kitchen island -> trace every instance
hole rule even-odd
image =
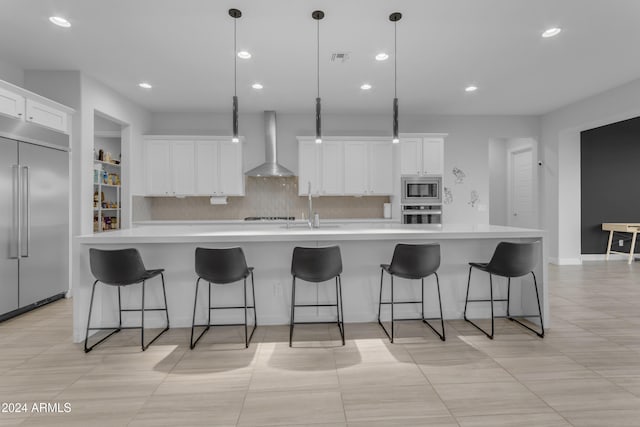
[[[341,248],[344,271],[342,277],[345,322],[371,322],[377,319],[381,263],[389,263],[396,243],[439,243],[441,247],[441,266],[439,271],[443,310],[446,319],[462,318],[464,306],[469,261],[488,261],[499,241],[520,242],[542,240],[540,261],[535,271],[541,292],[545,327],[549,326],[548,288],[544,231],[539,230],[487,225],[407,225],[392,223],[323,223],[320,228],[310,229],[305,223],[238,224],[148,225],[105,233],[76,236],[74,243],[81,258],[74,263],[74,339],[77,343],[84,338],[91,288],[94,279],[89,268],[89,248],[116,249],[135,247],[140,251],[147,268],[164,268],[171,327],[191,327],[195,289],[194,252],[197,246],[213,248],[242,246],[249,265],[254,267],[258,324],[287,324],[289,320],[291,293],[291,255],[294,246],[320,246],[337,244]],[[96,298],[92,323],[113,325],[117,318],[116,292],[108,287],[100,286],[96,290]],[[535,294],[529,277],[514,281],[511,296],[513,314],[537,312]],[[297,301],[310,303],[327,301],[334,296],[331,286],[314,286],[301,284],[296,290]],[[236,303],[242,298],[241,286],[215,286],[213,294],[217,304]],[[419,281],[396,280],[396,300],[414,299],[420,296]],[[425,283],[425,317],[436,317],[438,312],[434,278],[426,278]],[[474,271],[471,297],[489,296],[489,279],[487,274]],[[330,317],[332,313],[328,307],[297,312],[295,317],[303,321]],[[140,306],[140,285],[123,288],[123,305]],[[239,321],[243,312],[215,311],[212,320],[218,323]],[[161,302],[160,286],[147,286],[147,307]],[[473,304],[469,309],[469,317],[489,317],[489,304]],[[398,306],[396,317],[415,317],[419,306]],[[494,298],[506,297],[506,279],[499,278],[493,282],[501,289],[494,293]],[[145,321],[150,326],[162,324],[159,313],[148,313]],[[203,299],[199,304],[196,317],[205,319],[206,303]],[[123,323],[139,322],[139,313],[123,318]],[[500,303],[496,303],[497,314],[501,313]],[[387,276],[385,290],[389,289]]]

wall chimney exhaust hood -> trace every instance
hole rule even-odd
[[[265,163],[262,164],[246,172],[245,175],[255,177],[283,177],[294,176],[293,172],[277,163],[277,156],[276,111],[264,111],[265,133]]]

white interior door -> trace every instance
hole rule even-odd
[[[509,221],[509,225],[516,227],[532,228],[536,227],[536,213],[534,201],[534,185],[533,150],[531,146],[520,150],[510,152],[509,159],[510,174],[509,179],[510,188],[509,195],[509,204],[510,210]]]

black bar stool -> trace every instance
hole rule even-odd
[[[161,335],[169,329],[169,320],[166,293],[163,273],[164,269],[146,270],[138,250],[134,248],[119,250],[102,250],[90,248],[90,268],[93,275],[96,279],[93,284],[90,303],[84,347],[85,354],[111,336],[123,329],[141,329],[141,347],[143,352]],[[90,327],[91,318],[95,289],[98,282],[117,287],[118,297],[119,323],[117,327]],[[147,344],[144,344],[144,317],[146,311],[165,311],[166,317],[166,327]],[[159,275],[161,277],[164,302],[164,308],[145,308],[145,287],[146,281]],[[121,287],[132,285],[142,283],[142,300],[140,309],[122,309],[121,296]],[[129,327],[122,327],[122,312],[131,312],[136,311],[141,312],[141,326]],[[113,331],[88,348],[89,332],[97,330],[113,330]]]
[[[293,277],[292,286],[291,316],[289,346],[292,346],[294,324],[334,323],[332,322],[295,322],[295,307],[336,307],[337,320],[336,322],[340,332],[342,341],[342,345],[345,345],[343,310],[341,284],[342,263],[340,250],[339,246],[329,246],[327,247],[295,247],[293,251],[291,273]],[[336,304],[296,304],[295,295],[296,279],[300,279],[308,282],[317,283],[328,281],[335,278],[336,294]]]
[[[542,338],[544,337],[544,331],[539,294],[535,275],[533,271],[539,260],[540,246],[540,241],[526,243],[517,243],[503,242],[499,243],[489,263],[470,263],[469,274],[464,313],[464,319],[481,331],[492,340],[494,333],[494,318],[507,318],[518,323]],[[524,276],[530,273],[533,277],[539,314],[516,316],[519,318],[538,317],[540,321],[541,333],[535,330],[519,321],[516,317],[510,315],[510,279]],[[491,302],[491,333],[489,334],[475,323],[467,318],[467,306],[469,302]],[[490,299],[469,299],[471,272],[473,268],[489,273],[490,283]],[[493,299],[493,275],[507,277],[507,299]],[[507,301],[506,316],[494,316],[494,302]]]
[[[391,264],[381,264],[380,297],[379,301],[378,322],[392,343],[394,342],[394,321],[421,320],[439,336],[441,340],[445,341],[445,333],[440,292],[439,279],[436,271],[440,265],[440,244],[397,244],[394,250]],[[406,279],[421,279],[421,299],[413,301],[394,301],[394,276]],[[440,317],[425,319],[424,314],[424,278],[435,275],[440,313]],[[394,304],[421,304],[421,318],[399,319],[394,318]],[[385,270],[391,277],[391,301],[382,301],[383,279]],[[387,330],[381,320],[381,305],[391,305],[391,334]],[[440,319],[442,333],[438,332],[428,321]]]
[[[190,348],[193,349],[202,336],[213,326],[244,326],[245,334],[245,348],[247,348],[257,326],[257,318],[255,306],[255,296],[253,267],[248,267],[242,248],[238,247],[221,249],[210,249],[197,247],[195,253],[195,269],[198,276],[196,287],[190,344]],[[240,281],[243,280],[243,290],[244,306],[211,306],[212,284],[224,285]],[[195,324],[195,318],[199,284],[200,280],[204,280],[209,283],[208,302],[208,319],[207,324]],[[222,324],[211,324],[211,310],[229,310],[244,309],[244,323]],[[253,305],[247,305],[247,276],[251,276]],[[248,336],[247,309],[253,309],[254,319],[253,329]],[[198,336],[194,342],[194,327],[206,327]]]

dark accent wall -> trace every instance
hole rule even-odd
[[[581,254],[601,254],[605,253],[609,233],[601,230],[601,223],[606,222],[633,222],[640,223],[640,117],[581,132]],[[623,247],[618,246],[618,241],[626,235],[615,234],[612,250],[629,251],[630,241],[625,241]],[[640,252],[638,243],[635,252]]]

